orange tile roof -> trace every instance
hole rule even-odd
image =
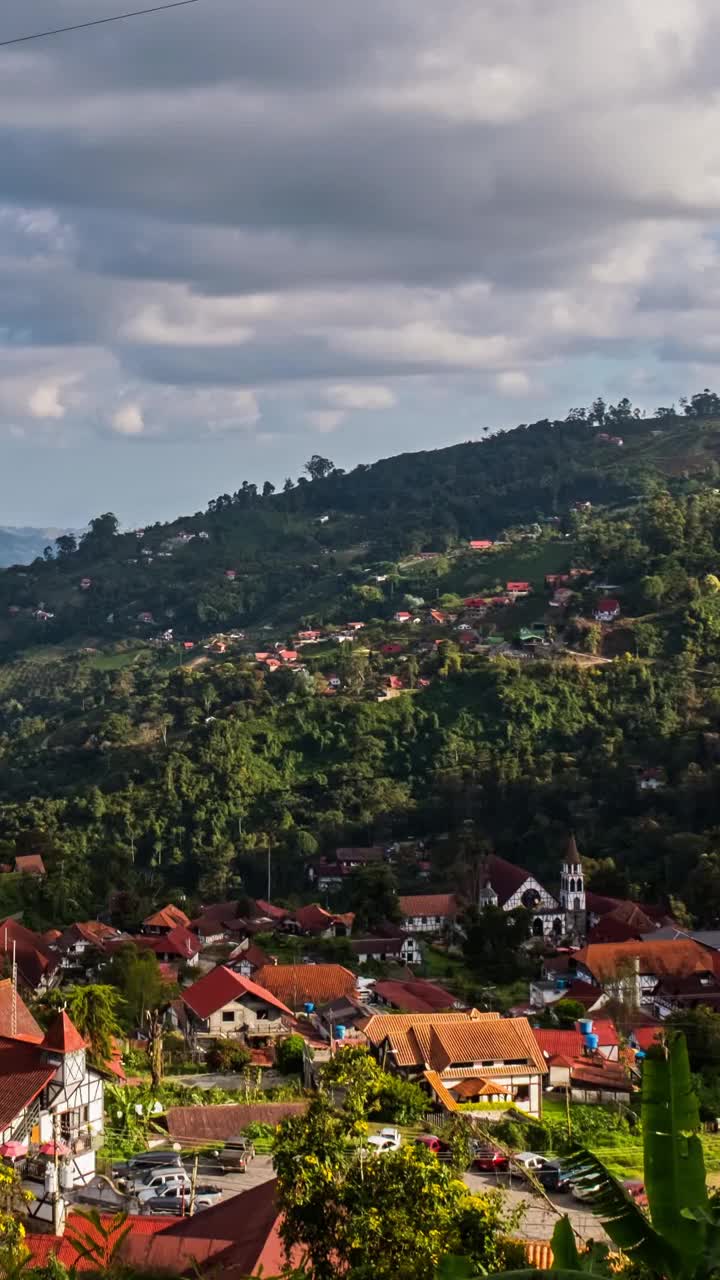
[[[431,1028],[429,1066],[440,1072],[450,1069],[453,1064],[464,1064],[470,1066],[476,1062],[505,1063],[526,1060],[529,1066],[544,1074],[547,1070],[546,1062],[528,1021],[524,1016],[510,1019],[480,1020],[458,1024],[441,1024]]]
[[[424,1071],[424,1077],[430,1086],[438,1101],[441,1102],[447,1111],[458,1111],[458,1104],[444,1084],[437,1073],[430,1071]]]
[[[49,1025],[43,1041],[43,1047],[54,1052],[67,1053],[82,1050],[88,1047],[87,1043],[64,1010],[60,1010]]]
[[[690,938],[656,940],[634,940],[617,943],[593,944],[576,953],[575,962],[587,968],[598,981],[609,981],[630,970],[636,957],[639,961],[641,975],[684,977],[694,973],[713,969],[713,958],[710,952]]]
[[[399,903],[403,916],[437,916],[454,917],[457,913],[457,902],[454,894],[433,894],[429,895],[416,895],[400,896]]]
[[[255,981],[294,1009],[298,1009],[305,1003],[324,1004],[341,996],[352,995],[356,988],[356,977],[351,971],[338,964],[290,965],[265,965],[255,973]]]
[[[180,909],[172,904],[168,905],[147,917],[143,922],[143,925],[154,927],[162,927],[170,929],[179,925],[186,926],[190,923],[188,916]]]
[[[464,1011],[450,1011],[435,1013],[385,1014],[371,1016],[364,1025],[360,1024],[360,1028],[372,1046],[376,1048],[387,1040],[397,1066],[430,1065],[430,1034],[433,1026],[448,1023],[466,1023],[472,1019],[499,1021],[499,1013],[480,1013],[476,1010]]]

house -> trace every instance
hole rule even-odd
[[[444,625],[447,621],[447,616],[442,610],[432,609],[429,612],[429,619],[439,625]]]
[[[706,1007],[716,1012],[720,1011],[720,978],[715,970],[709,969],[679,977],[667,976],[659,981],[652,994],[652,1009],[655,1016],[663,1020],[676,1010]]]
[[[266,900],[257,899],[255,902],[254,918],[261,919],[268,919],[277,922],[281,922],[287,918],[291,913],[286,909],[278,906]]]
[[[506,582],[506,594],[512,598],[519,598],[527,596],[531,592],[532,588],[530,582]]]
[[[639,774],[637,783],[639,791],[656,791],[662,789],[666,784],[666,778],[664,770],[660,767],[652,767],[644,770]]]
[[[375,998],[379,1004],[386,1005],[403,1013],[430,1013],[466,1007],[466,1003],[436,983],[420,979],[397,980],[387,980],[375,982]]]
[[[365,628],[366,623],[361,621],[352,621],[345,624],[350,631],[355,632]]]
[[[575,954],[572,964],[578,979],[600,985],[608,996],[625,999],[639,1007],[653,1005],[654,993],[664,979],[679,980],[695,975],[714,974],[713,953],[690,938],[682,938],[658,940],[651,938],[613,943],[590,944]]]
[[[498,1013],[481,1013],[472,1010],[465,1012],[451,1012],[372,1015],[362,1029],[375,1055],[385,1067],[423,1085],[443,1109],[453,1112],[473,1089],[478,1097],[509,1099],[519,1109],[534,1117],[542,1115],[542,1084],[548,1072],[547,1064],[535,1040],[527,1018],[502,1019]],[[454,1095],[459,1088],[460,1098]]]
[[[224,577],[229,581],[234,581],[237,576],[237,571],[234,569],[226,569],[224,572]]]
[[[43,860],[40,854],[18,855],[14,861],[14,869],[16,874],[21,874],[34,876],[40,878],[45,876],[46,872]]]
[[[600,443],[607,444],[618,447],[621,447],[625,444],[623,438],[603,432],[595,434],[595,440]]]
[[[593,614],[596,621],[606,623],[610,623],[619,617],[621,610],[619,601],[612,597],[604,597],[597,602]]]
[[[187,927],[191,921],[183,911],[172,904],[168,905],[147,917],[142,924],[142,932],[149,936],[159,936],[167,934],[178,926]]]
[[[348,936],[351,931],[354,918],[353,913],[338,915],[330,913],[323,908],[317,902],[298,909],[284,920],[283,927],[287,932],[325,938],[340,937]]]
[[[389,642],[382,645],[380,650],[383,655],[390,656],[395,656],[403,653],[405,647],[402,643],[394,642]]]
[[[574,593],[570,588],[560,587],[555,590],[549,603],[551,608],[558,608],[563,609],[567,607],[573,597]]]
[[[22,1032],[8,1031],[3,1018],[3,1033],[0,1037],[0,1144],[11,1141],[19,1142],[28,1149],[19,1166],[23,1185],[35,1197],[28,1206],[28,1218],[46,1225],[53,1222],[53,1175],[48,1173],[58,1144],[60,1190],[88,1183],[95,1175],[95,1151],[102,1145],[104,1124],[104,1090],[102,1075],[86,1063],[86,1044],[65,1011],[60,1011],[53,1019],[44,1035],[16,993],[8,992],[15,1006],[17,1025],[28,1029]],[[64,1200],[57,1207],[58,1217],[64,1213]]]
[[[19,986],[23,991],[36,995],[42,994],[56,984],[60,977],[59,957],[52,950],[46,939],[41,935],[33,932],[10,917],[0,923],[0,958],[8,968],[15,959]]]
[[[350,847],[337,848],[335,852],[335,859],[345,875],[357,868],[376,863],[382,862],[384,858],[384,849],[378,846],[356,848]]]
[[[277,650],[278,657],[285,663],[290,664],[297,662],[299,655],[297,651],[283,648]]]
[[[198,937],[183,925],[178,925],[166,933],[151,935],[142,934],[131,939],[137,947],[144,950],[152,950],[156,955],[160,963],[196,966],[202,945]]]
[[[154,622],[154,618],[152,612],[148,611],[140,611],[137,616],[137,620],[142,623],[147,624],[151,624]]]
[[[548,1060],[561,1056],[570,1059],[581,1058],[585,1055],[586,1045],[584,1036],[576,1022],[575,1028],[567,1030],[552,1028],[533,1028],[533,1033],[542,1052]],[[592,1033],[597,1036],[598,1042],[596,1052],[607,1061],[617,1063],[619,1059],[619,1039],[616,1025],[609,1019],[592,1019]],[[551,1072],[550,1084],[553,1083]]]
[[[428,895],[410,895],[400,896],[401,926],[406,932],[440,934],[453,923],[458,913],[458,905],[454,894],[432,894]]]
[[[297,633],[297,640],[306,643],[316,643],[321,639],[322,633],[320,630],[305,630]]]
[[[397,623],[403,624],[412,621],[412,613],[405,611],[397,611],[394,615],[393,620]]]
[[[89,590],[92,586],[92,578],[85,577],[80,580],[80,589],[84,591]]]
[[[394,961],[409,965],[417,965],[422,963],[422,952],[416,938],[398,931],[398,933],[379,937],[351,939],[350,945],[358,964],[363,965],[372,962],[384,963]]]
[[[470,540],[468,544],[469,549],[475,551],[483,551],[491,549],[494,545],[492,540],[481,539],[479,540]]]
[[[341,997],[355,995],[356,977],[351,971],[338,964],[305,964],[277,965],[271,964],[256,971],[255,980],[259,986],[267,989],[277,999],[294,1011],[301,1011],[305,1005],[319,1006]]]
[[[222,965],[212,970],[182,992],[182,1000],[190,1015],[190,1024],[193,1034],[201,1038],[273,1038],[285,1033],[286,1025],[283,1019],[291,1016],[291,1010],[275,995],[261,984],[241,975]]]
[[[230,955],[225,965],[242,976],[252,978],[257,971],[267,965],[271,964],[271,957],[255,944],[249,942],[245,945],[241,943]]]
[[[563,1090],[572,1101],[586,1104],[629,1103],[636,1088],[627,1064],[623,1062],[609,1061],[597,1053],[587,1053],[571,1057],[556,1054],[548,1059],[550,1088]]]
[[[64,968],[72,967],[91,953],[102,951],[106,942],[123,938],[118,930],[110,926],[97,921],[77,922],[70,925],[51,942],[49,947],[60,955],[60,965]]]

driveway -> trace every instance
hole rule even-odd
[[[577,1235],[584,1241],[593,1240],[607,1242],[608,1238],[598,1220],[568,1194],[549,1194],[548,1199],[555,1208],[551,1209],[544,1197],[538,1194],[533,1187],[518,1175],[469,1172],[465,1174],[464,1181],[473,1192],[482,1193],[494,1188],[502,1190],[507,1197],[509,1204],[514,1207],[522,1203],[525,1207],[525,1214],[517,1232],[518,1236],[528,1239],[541,1240],[550,1238],[560,1215],[567,1214]]]

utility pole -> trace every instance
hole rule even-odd
[[[60,1200],[59,1175],[59,1152],[60,1130],[60,1115],[56,1112],[53,1116],[53,1146],[54,1180],[52,1192],[52,1209],[53,1231],[56,1236],[61,1235],[62,1219]]]
[[[271,866],[272,846],[272,842],[270,838],[268,838],[267,861],[267,902],[271,901]]]
[[[197,1184],[197,1180],[199,1156],[197,1153],[194,1159],[191,1182],[191,1186],[189,1206],[189,1215],[192,1216],[194,1212]]]

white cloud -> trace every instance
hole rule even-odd
[[[497,390],[504,396],[524,396],[529,394],[531,384],[527,374],[519,370],[509,370],[501,373],[497,376],[496,381]]]
[[[396,396],[390,388],[382,385],[381,384],[340,384],[327,388],[325,396],[329,403],[346,410],[379,410],[391,408],[396,404]]]
[[[31,417],[39,419],[61,419],[65,417],[66,409],[59,399],[64,384],[60,381],[40,384],[30,395],[28,401],[28,410]]]
[[[112,429],[120,435],[135,436],[143,433],[145,426],[142,409],[138,403],[128,402],[116,410],[112,417]]]
[[[340,410],[315,410],[304,413],[304,419],[311,428],[316,431],[322,433],[330,433],[336,429],[343,421],[346,415],[344,411]]]

